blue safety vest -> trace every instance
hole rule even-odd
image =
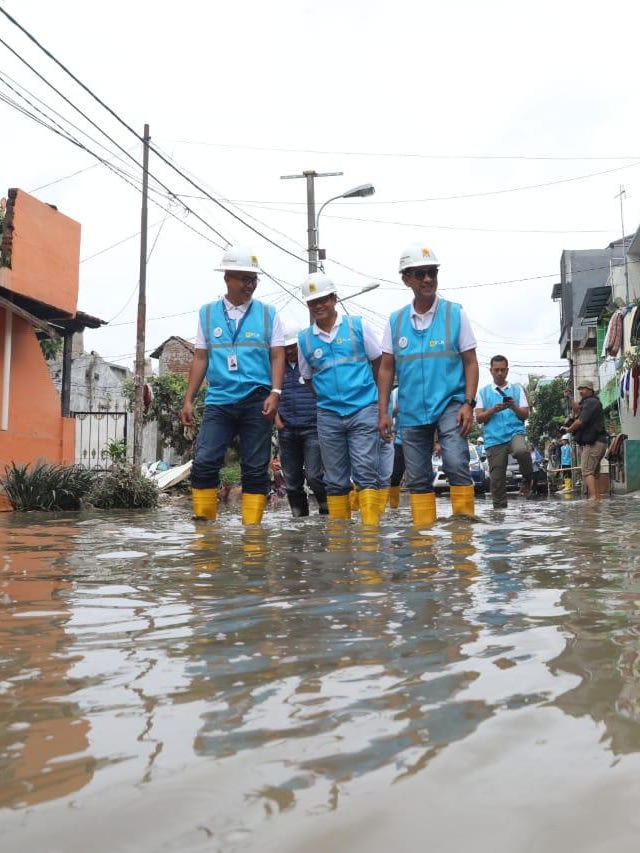
[[[300,349],[312,371],[312,380],[317,399],[318,408],[334,412],[341,416],[349,416],[376,402],[378,398],[376,385],[369,360],[365,351],[361,317],[344,316],[340,324],[336,336],[330,344],[313,332],[313,325],[300,333],[298,339]]]
[[[398,421],[401,428],[436,423],[451,400],[463,402],[465,398],[465,382],[464,367],[458,344],[461,322],[460,317],[461,305],[439,298],[433,320],[429,328],[422,330],[415,330],[411,321],[412,306],[408,305],[392,314],[390,318],[393,350],[399,386],[398,401],[399,408]]]
[[[208,354],[206,377],[208,385],[204,404],[229,405],[243,399],[260,387],[271,388],[271,363],[270,354],[272,333],[276,311],[274,307],[253,299],[243,317],[236,322],[228,318],[224,300],[201,306],[199,315],[201,327],[205,336]],[[238,368],[230,370],[230,358]]]
[[[485,448],[509,442],[513,436],[526,433],[523,421],[510,409],[506,409],[491,416],[489,420],[483,425],[483,433]],[[504,401],[502,396],[495,389],[494,385],[490,384],[481,389],[480,395],[484,410],[491,408],[496,404]],[[520,398],[520,385],[504,385],[503,390],[507,396],[511,396],[517,405]]]

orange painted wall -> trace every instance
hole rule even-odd
[[[19,189],[15,198],[12,222],[13,227],[11,269],[3,270],[2,285],[16,293],[39,301],[72,315],[76,313],[79,281],[80,224]]]
[[[4,466],[10,462],[29,463],[41,458],[51,462],[74,464],[75,424],[74,418],[61,418],[61,401],[53,383],[34,331],[28,322],[14,315],[12,322],[12,348],[8,431],[0,430],[0,465]],[[0,394],[4,367],[5,311],[0,307]]]

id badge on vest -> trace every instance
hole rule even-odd
[[[238,370],[238,364],[237,355],[235,353],[228,355],[227,362],[227,367],[230,372],[234,372]]]

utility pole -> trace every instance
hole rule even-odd
[[[134,427],[133,464],[136,469],[140,468],[142,458],[143,422],[143,396],[145,357],[146,307],[147,228],[148,171],[149,155],[149,125],[145,123],[143,138],[143,170],[141,222],[140,259],[139,292],[137,319],[135,373]]]
[[[307,217],[308,225],[307,229],[308,237],[308,270],[310,273],[317,272],[318,268],[318,241],[317,226],[315,206],[315,189],[314,184],[315,178],[323,177],[342,176],[344,172],[318,173],[314,170],[305,170],[301,174],[287,175],[281,176],[281,179],[296,179],[305,178],[307,189]]]
[[[629,288],[628,265],[627,253],[625,235],[623,209],[623,202],[626,195],[626,191],[624,186],[620,185],[619,193],[615,197],[620,199],[620,210],[622,234],[622,241],[624,264],[625,286],[625,304],[629,305]]]

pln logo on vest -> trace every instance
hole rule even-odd
[[[438,346],[444,346],[444,340],[431,339],[429,342],[429,346],[430,348],[434,348]]]
[[[247,340],[248,339],[259,337],[258,333],[253,331],[248,330],[244,332],[244,336]]]

